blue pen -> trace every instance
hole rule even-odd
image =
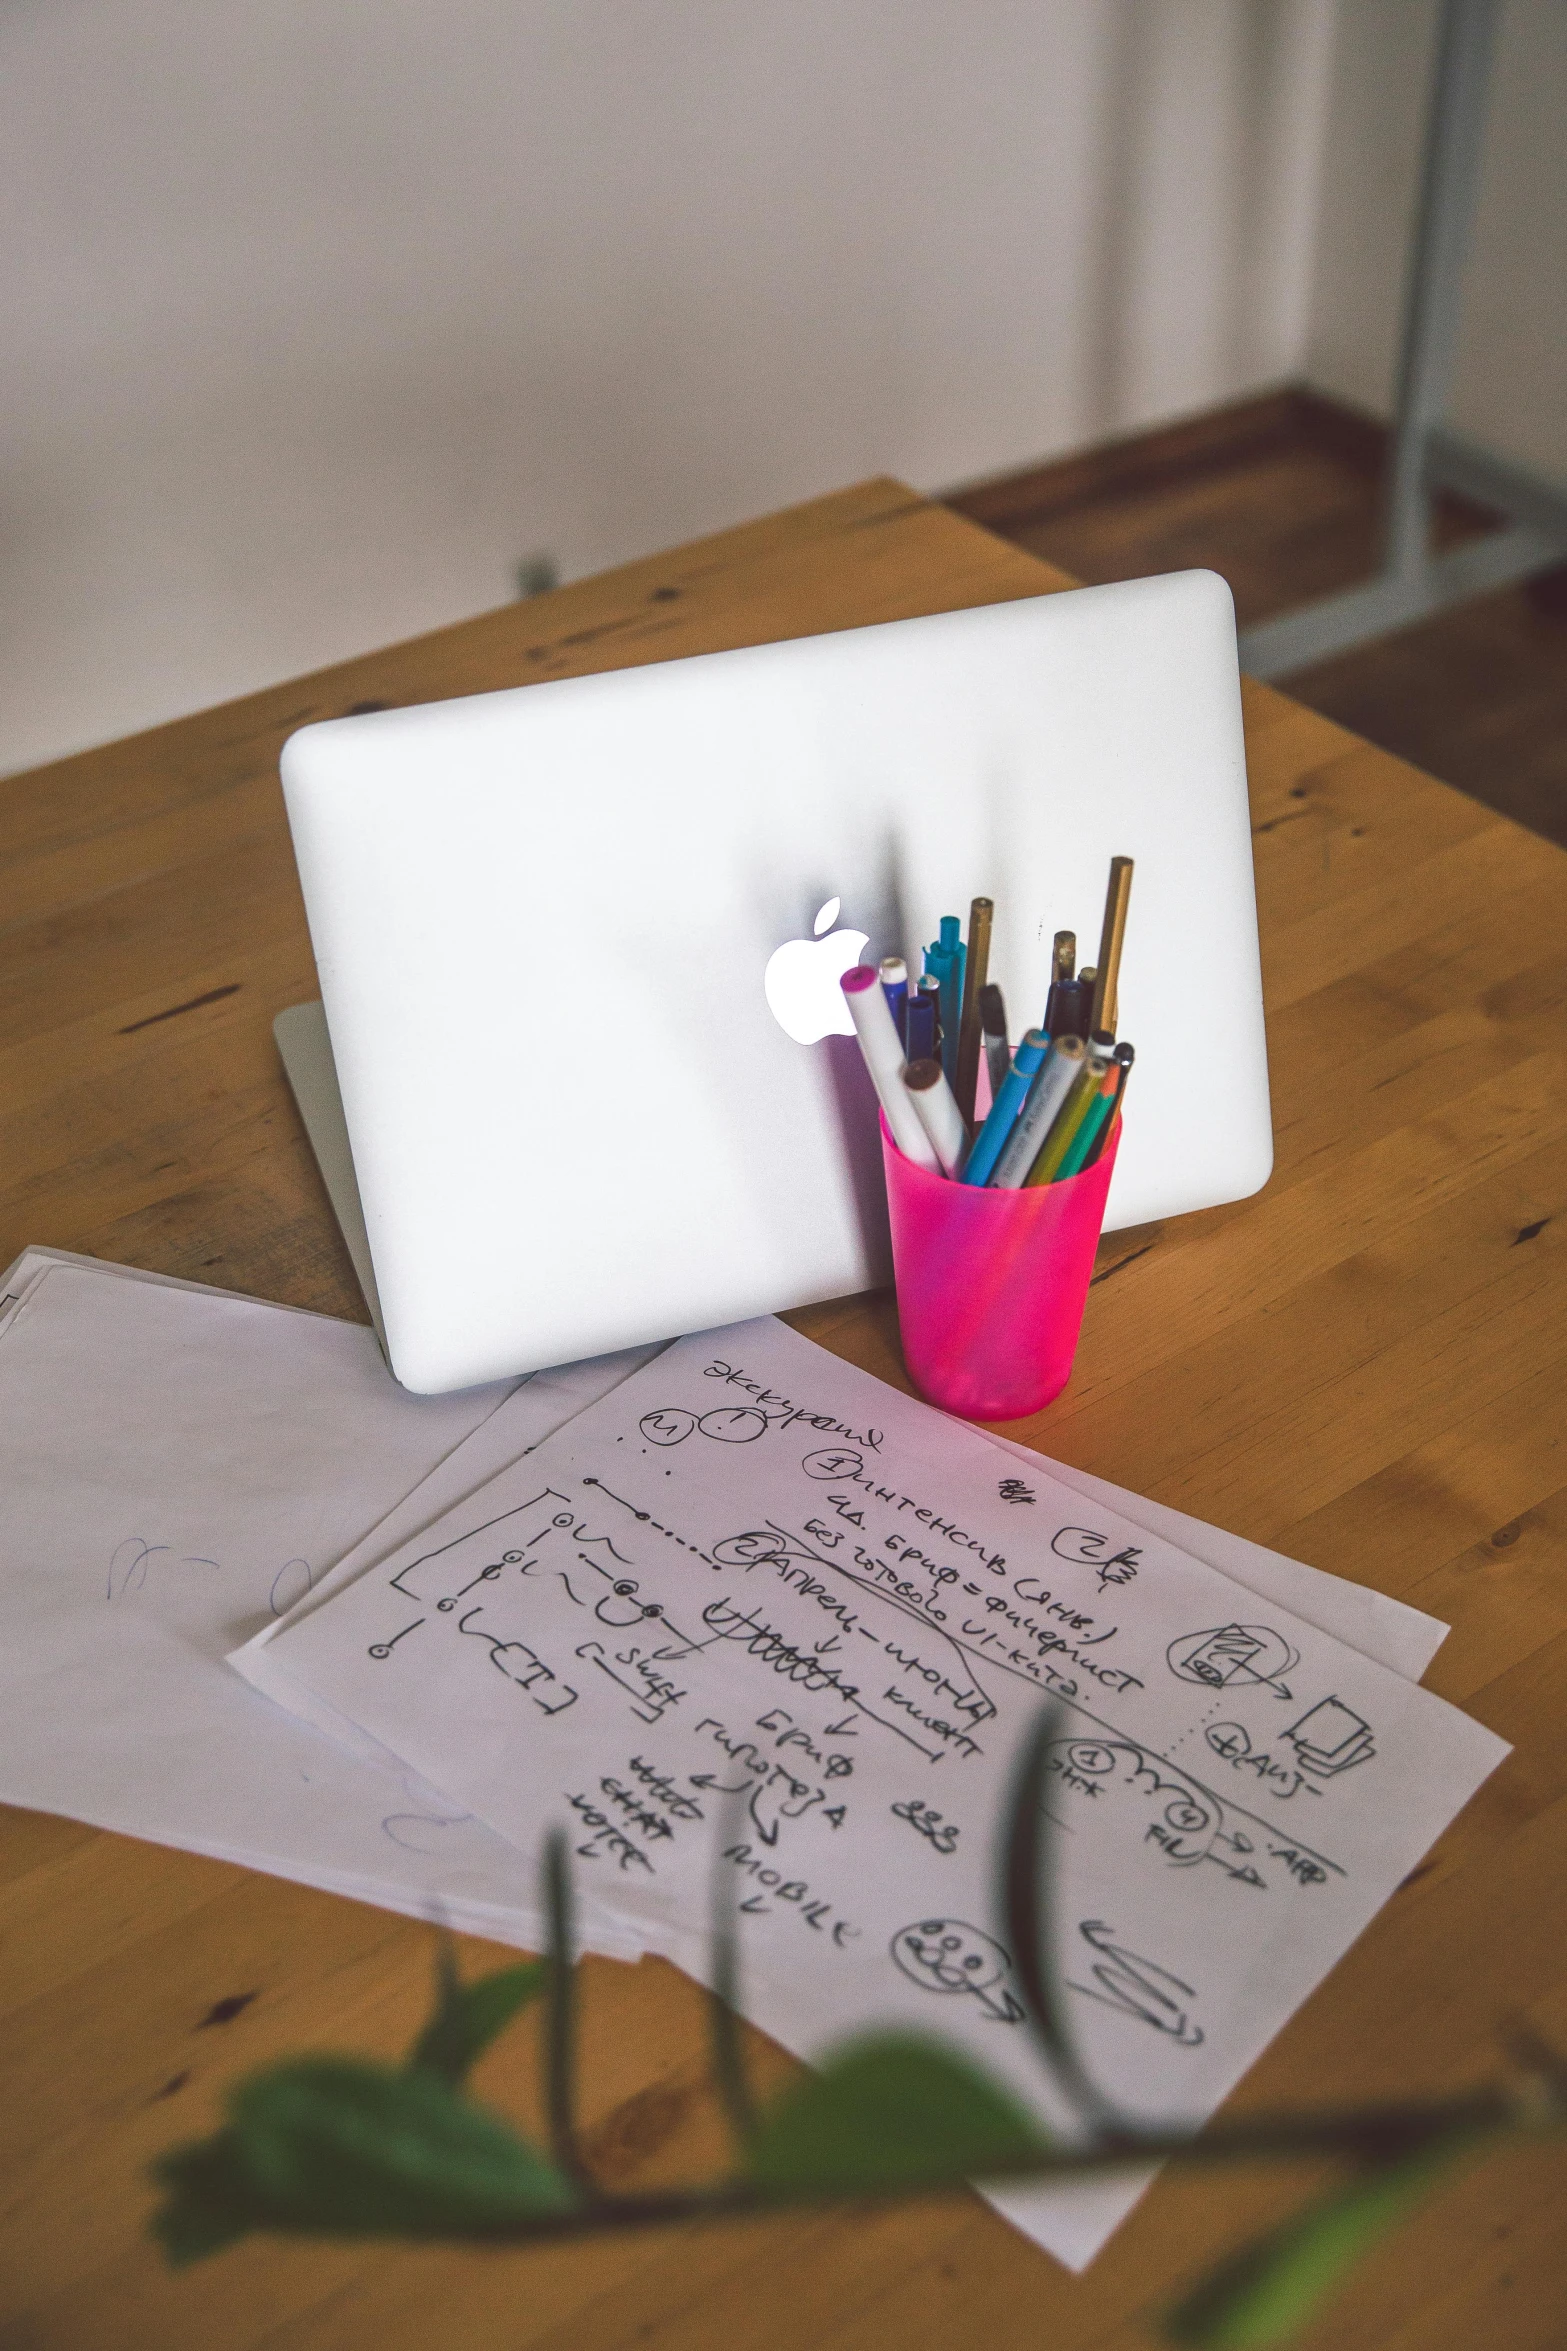
[[[889,956],[882,959],[879,968],[879,977],[901,1041],[906,1044],[906,1029],[905,1006],[908,993],[907,967],[901,957]]]
[[[906,1058],[910,1061],[934,1058],[936,1053],[936,996],[934,991],[909,991],[906,1001],[906,1033],[905,1040]]]
[[[1045,1060],[1051,1042],[1040,1030],[1030,1030],[1021,1042],[991,1110],[970,1151],[960,1181],[980,1186],[987,1184],[1027,1098],[1033,1078]]]
[[[926,973],[937,980],[940,992],[941,1056],[944,1072],[950,1085],[955,1081],[961,1028],[961,1012],[966,960],[966,951],[961,941],[961,925],[958,916],[942,916],[939,939],[926,950],[924,959]]]

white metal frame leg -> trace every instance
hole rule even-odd
[[[1381,571],[1372,581],[1242,633],[1241,665],[1258,677],[1274,678],[1567,559],[1567,492],[1454,432],[1443,420],[1460,325],[1464,259],[1478,191],[1486,103],[1499,0],[1444,0],[1427,133],[1418,218],[1410,261]],[[1467,495],[1505,516],[1504,527],[1439,558],[1431,552],[1431,493],[1444,487]]]

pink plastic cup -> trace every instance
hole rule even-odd
[[[1120,1136],[1119,1117],[1098,1162],[1070,1179],[1019,1190],[967,1186],[921,1169],[900,1154],[883,1119],[881,1126],[900,1326],[906,1367],[927,1400],[954,1414],[980,1421],[1002,1421],[1033,1415],[1062,1391],[1070,1376]]]

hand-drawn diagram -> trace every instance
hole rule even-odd
[[[168,1552],[170,1547],[165,1544],[150,1544],[142,1537],[129,1537],[117,1545],[111,1555],[107,1578],[106,1597],[111,1600],[128,1596],[140,1590],[146,1581],[148,1562],[154,1555]]]
[[[422,1626],[426,1619],[421,1617],[412,1621],[389,1639],[371,1644],[367,1653],[373,1660],[384,1661],[390,1657],[399,1643]]]
[[[286,1561],[274,1577],[269,1596],[269,1609],[274,1618],[283,1616],[310,1592],[313,1579],[309,1563],[300,1557]]]
[[[697,1427],[697,1416],[686,1408],[670,1407],[651,1411],[642,1417],[639,1423],[640,1434],[649,1442],[664,1447],[678,1445]]]
[[[1026,2010],[1005,1985],[1012,1966],[1010,1954],[995,1940],[960,1919],[936,1918],[921,1921],[899,1930],[890,1941],[890,1954],[900,1973],[923,1990],[942,1995],[972,1996],[989,2019],[1010,2025],[1024,2021]]]
[[[631,1698],[633,1717],[650,1725],[661,1720],[664,1713],[688,1693],[667,1673],[667,1653],[661,1649],[646,1650],[641,1643],[633,1643],[623,1650],[607,1650],[602,1642],[592,1638],[577,1647],[575,1656],[599,1668]]]
[[[1124,1585],[1135,1579],[1141,1557],[1141,1545],[1129,1545],[1112,1553],[1110,1547],[1112,1538],[1097,1530],[1073,1526],[1059,1529],[1052,1539],[1051,1548],[1061,1558],[1094,1567],[1101,1591],[1109,1585]]]
[[[489,1646],[491,1663],[531,1697],[545,1714],[557,1714],[576,1702],[578,1691],[558,1681],[554,1671],[525,1643],[499,1635],[474,1621],[484,1613],[484,1605],[480,1602],[458,1619],[458,1633],[485,1641]]]
[[[816,1814],[839,1829],[847,1816],[847,1804],[841,1789],[833,1801],[824,1785],[802,1777],[786,1763],[764,1755],[753,1742],[728,1739],[710,1718],[698,1728],[716,1731],[733,1759],[725,1771],[736,1770],[744,1776],[731,1778],[711,1769],[687,1774],[692,1785],[710,1795],[744,1801],[746,1811],[764,1846],[777,1847],[784,1824]]]
[[[1237,1772],[1247,1774],[1279,1801],[1289,1801],[1302,1792],[1319,1797],[1321,1791],[1307,1778],[1292,1751],[1286,1760],[1274,1754],[1268,1744],[1255,1745],[1245,1725],[1232,1721],[1208,1722],[1204,1725],[1203,1738],[1210,1750]]]
[[[1335,1695],[1319,1701],[1283,1735],[1295,1748],[1302,1769],[1320,1778],[1332,1778],[1372,1758],[1376,1752],[1367,1722]]]
[[[1096,1834],[1120,1821],[1144,1843],[1157,1847],[1171,1865],[1185,1869],[1206,1862],[1215,1864],[1230,1881],[1265,1890],[1257,1842],[1237,1823],[1232,1823],[1219,1799],[1193,1777],[1132,1741],[1120,1738],[1070,1737],[1053,1742],[1046,1758],[1052,1784],[1070,1805],[1085,1800],[1097,1806]],[[1300,1852],[1324,1874],[1343,1875],[1337,1865],[1301,1846]]]
[[[1266,1626],[1231,1624],[1181,1636],[1166,1651],[1169,1668],[1179,1679],[1216,1689],[1242,1685],[1267,1686],[1285,1701],[1293,1695],[1283,1677],[1299,1663],[1299,1653],[1281,1635]]]
[[[1136,2019],[1183,2046],[1196,2047],[1204,2041],[1203,2029],[1192,2022],[1179,1994],[1188,2002],[1196,1997],[1192,1987],[1156,1963],[1140,1957],[1113,1939],[1115,1930],[1101,1920],[1080,1921],[1079,1934],[1098,1956],[1089,1967],[1093,1985],[1069,1980],[1070,1988]]]
[[[949,1856],[958,1848],[961,1832],[959,1823],[945,1819],[942,1813],[919,1798],[911,1798],[893,1803],[890,1809],[893,1817],[906,1821],[940,1853]]]
[[[770,1525],[720,1539],[713,1544],[712,1557],[719,1566],[733,1566],[749,1570],[758,1566],[784,1567],[795,1561],[818,1566],[825,1564],[817,1553],[782,1529]]]
[[[165,1568],[173,1566],[218,1569],[220,1562],[200,1555],[181,1555],[177,1560],[169,1544],[151,1543],[141,1537],[127,1537],[115,1546],[110,1558],[106,1582],[106,1598],[111,1601],[133,1597],[148,1585],[150,1567],[155,1560]],[[177,1600],[176,1586],[162,1580],[155,1573],[149,1597]]]
[[[383,1832],[389,1840],[404,1850],[445,1859],[450,1855],[453,1830],[476,1827],[472,1815],[444,1815],[411,1813],[386,1815],[381,1824]]]
[[[685,1408],[661,1408],[643,1416],[638,1427],[646,1441],[665,1447],[679,1444],[694,1432],[724,1443],[752,1443],[765,1434],[770,1423],[766,1413],[750,1406],[724,1406],[714,1408],[699,1418]]]
[[[563,1671],[521,1635],[529,1629],[528,1579],[556,1579],[571,1603],[597,1623],[621,1635],[650,1625],[653,1637],[618,1648],[591,1637],[575,1646],[575,1657],[601,1669],[628,1694],[636,1718],[651,1724],[684,1695],[666,1669],[698,1645],[668,1621],[662,1603],[641,1600],[638,1578],[624,1572],[631,1562],[607,1535],[595,1534],[559,1492],[547,1488],[522,1506],[408,1563],[390,1579],[390,1588],[438,1615],[457,1613],[456,1631],[487,1644],[491,1663],[548,1716],[565,1711],[580,1695]],[[425,1613],[369,1648],[369,1656],[382,1662],[430,1619]]]
[[[471,1859],[482,1867],[489,1834],[471,1813],[453,1811],[447,1801],[414,1777],[404,1775],[402,1784],[413,1809],[387,1815],[381,1822],[383,1835],[403,1850],[439,1857],[444,1861]],[[464,1847],[473,1847],[471,1854],[465,1853]]]
[[[853,1449],[838,1447],[818,1450],[804,1457],[801,1465],[806,1475],[818,1482],[832,1482],[855,1476],[864,1469],[863,1453]]]
[[[769,1568],[803,1597],[813,1600],[846,1636],[854,1632],[875,1643],[902,1673],[924,1685],[917,1691],[905,1690],[896,1679],[873,1705],[858,1683],[844,1693],[868,1719],[891,1731],[934,1762],[945,1752],[980,1752],[973,1735],[976,1727],[996,1715],[996,1706],[979,1685],[965,1649],[931,1621],[922,1607],[873,1578],[881,1565],[856,1548],[853,1565],[844,1557],[833,1557],[770,1522],[763,1527],[718,1540],[710,1555],[716,1567]],[[845,1585],[878,1601],[920,1628],[920,1637],[878,1635],[861,1624],[858,1608],[839,1595]],[[835,1545],[844,1539],[838,1531],[813,1518],[807,1524],[820,1545]],[[704,1626],[719,1631],[735,1612],[728,1603],[704,1611]]]

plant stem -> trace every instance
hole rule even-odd
[[[1500,2087],[1445,2102],[1257,2116],[1193,2137],[1169,2130],[1124,2136],[1087,2147],[1052,2150],[984,2174],[984,2181],[1016,2183],[1097,2176],[1163,2161],[1210,2166],[1267,2158],[1347,2157],[1366,2167],[1441,2141],[1469,2136],[1476,2143],[1505,2134],[1554,2134],[1567,2130],[1567,2110],[1543,2111],[1539,2102]],[[579,2171],[585,2202],[573,2211],[554,2213],[486,2235],[485,2242],[529,2244],[693,2221],[716,2221],[821,2206],[871,2206],[963,2190],[975,2183],[948,2175],[868,2186],[847,2196],[840,2188],[779,2188],[738,2177],[702,2188],[625,2196],[604,2195]]]
[[[545,2014],[546,2107],[551,2150],[558,2169],[591,2202],[599,2197],[582,2161],[575,2128],[575,1996],[571,1884],[563,1834],[556,1830],[549,1838],[544,1859],[549,1977]]]

